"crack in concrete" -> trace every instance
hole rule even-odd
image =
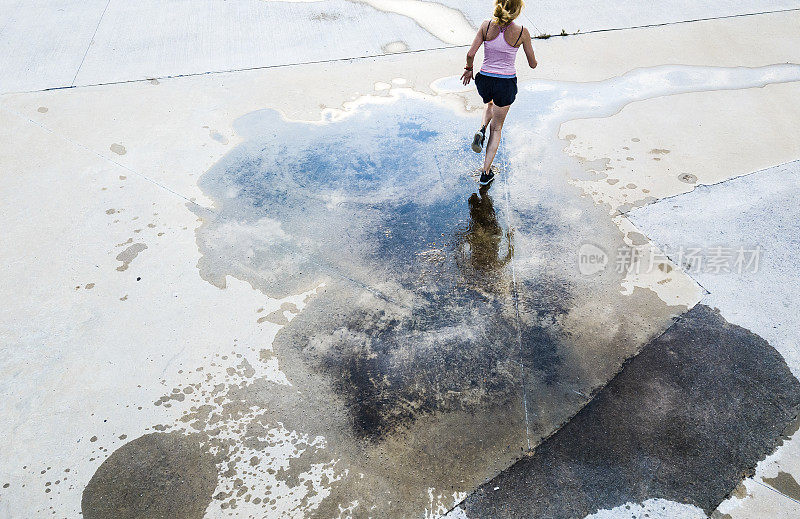
[[[758,484],[794,502],[800,505],[800,501],[797,500],[789,496],[767,484],[757,480],[754,477],[753,481]]]
[[[108,0],[102,12],[89,43],[74,76],[72,81],[71,86],[74,86],[78,75],[84,63],[92,44],[93,44],[101,23],[110,4],[111,0]]]

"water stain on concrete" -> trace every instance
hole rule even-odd
[[[146,244],[142,243],[134,243],[126,248],[116,256],[116,260],[122,262],[122,265],[118,266],[116,270],[121,272],[127,270],[132,262],[138,255],[140,253],[148,248]]]
[[[118,155],[125,155],[127,151],[125,147],[122,145],[117,143],[113,143],[115,144],[110,145],[109,149]]]
[[[643,234],[635,231],[627,232],[627,237],[630,239],[633,246],[642,246],[647,244],[651,241]]]
[[[229,515],[223,511],[238,509],[237,516],[258,517],[278,517],[287,515],[287,508],[279,503],[283,498],[289,501],[292,514],[302,517],[317,517],[314,513],[323,499],[348,470],[340,468],[327,449],[326,439],[319,435],[309,435],[298,432],[298,422],[304,422],[303,413],[296,413],[297,398],[317,401],[318,395],[299,396],[297,389],[282,380],[265,376],[276,359],[264,349],[252,365],[240,352],[212,355],[205,365],[184,373],[183,382],[153,403],[157,406],[175,407],[181,417],[173,423],[155,425],[150,428],[160,432],[130,442],[113,453],[91,480],[108,483],[88,486],[84,496],[93,495],[92,502],[118,500],[117,494],[126,495],[132,487],[142,499],[160,500],[160,490],[165,484],[131,460],[154,457],[150,451],[177,450],[170,445],[177,438],[190,453],[176,452],[175,457],[190,458],[185,462],[191,467],[198,467],[199,474],[186,475],[183,466],[173,458],[162,456],[166,470],[158,466],[149,469],[203,482],[202,491],[195,492],[208,516]],[[336,507],[330,506],[321,517],[336,516]],[[134,517],[182,517],[186,515],[148,515],[144,513]],[[114,478],[108,474],[128,470],[124,478]],[[190,452],[202,453],[202,459],[198,461]],[[134,463],[134,470],[124,468],[128,463]],[[156,488],[151,488],[150,480],[155,481]],[[325,435],[336,440],[335,433]],[[127,517],[122,514],[107,517]],[[303,410],[314,406],[304,405]]]
[[[283,326],[287,325],[289,322],[289,318],[287,318],[286,313],[294,314],[298,313],[297,306],[292,303],[283,303],[279,309],[265,316],[261,317],[257,320],[258,323],[269,322]]]
[[[217,468],[212,455],[202,447],[196,436],[177,433],[152,433],[140,437],[122,446],[103,462],[84,489],[81,504],[82,516],[87,519],[140,519],[144,518],[201,519],[204,515],[217,485]]]
[[[731,495],[739,499],[743,499],[748,496],[747,487],[743,482],[740,482],[733,491]]]
[[[757,335],[725,321],[716,310],[699,304],[631,361],[576,417],[538,448],[533,456],[522,460],[485,485],[464,503],[469,518],[533,517],[564,518],[582,517],[599,510],[656,497],[695,505],[711,513],[755,466],[780,443],[780,430],[800,412],[800,386],[777,351]],[[798,486],[791,477],[780,475],[771,481],[798,498]]]
[[[658,200],[656,197],[651,196],[647,196],[638,200],[634,202],[627,202],[622,204],[618,206],[616,213],[623,214],[630,211],[634,209],[654,202]]]
[[[369,6],[378,11],[402,16],[411,20],[424,30],[445,43],[461,45],[469,43],[473,37],[476,30],[460,10],[440,3],[427,0],[346,0],[352,3]]]
[[[407,51],[409,48],[407,44],[400,40],[390,42],[382,46],[383,52],[388,53],[398,53]]]
[[[393,0],[347,0],[355,3],[368,5],[379,11],[401,15],[414,21],[417,25],[445,43],[452,44],[467,44],[473,38],[475,29],[460,10],[440,3],[424,0],[407,0],[400,2]]]
[[[271,317],[284,325],[273,341],[274,354],[293,389],[281,402],[272,386],[258,380],[223,392],[245,410],[260,409],[298,431],[327,438],[329,455],[349,470],[318,508],[320,517],[358,500],[360,510],[374,510],[385,516],[409,516],[430,505],[433,490],[452,506],[456,492],[468,491],[509,464],[576,412],[625,360],[683,309],[667,307],[652,291],[637,290],[630,296],[620,296],[621,275],[611,269],[591,279],[578,279],[574,262],[581,239],[600,239],[611,248],[624,246],[623,236],[602,208],[583,198],[560,175],[529,175],[527,162],[506,163],[502,148],[498,160],[503,167],[493,190],[478,189],[470,174],[475,164],[465,136],[472,124],[437,103],[405,97],[366,105],[335,122],[312,124],[287,122],[272,110],[251,113],[235,123],[243,141],[200,179],[199,186],[214,202],[214,210],[190,206],[204,222],[197,231],[200,275],[221,288],[228,275],[246,281],[270,297],[281,298],[319,288],[300,314]],[[538,181],[536,188],[523,185],[504,191],[505,177]]]
[[[465,162],[451,154],[432,163],[424,157],[441,155],[452,137],[440,134],[425,116],[395,118],[393,110],[376,110],[368,117],[318,130],[303,128],[308,137],[288,137],[303,148],[298,157],[268,157],[261,142],[249,144],[201,179],[201,187],[222,202],[223,219],[207,223],[197,237],[203,251],[231,224],[224,220],[250,221],[260,216],[265,231],[238,235],[246,241],[273,239],[285,249],[257,247],[249,269],[236,268],[227,254],[234,251],[217,249],[201,259],[201,274],[213,281],[231,269],[270,295],[297,292],[331,276],[331,287],[276,338],[275,348],[296,350],[320,373],[334,381],[333,388],[350,410],[353,430],[358,436],[375,442],[413,423],[421,415],[449,411],[473,411],[494,399],[519,398],[519,385],[507,344],[514,344],[517,331],[511,304],[511,277],[506,267],[512,257],[511,233],[502,228],[490,196],[472,191],[470,178],[456,173],[451,161]],[[342,144],[354,123],[374,127],[377,140],[360,144],[364,151]],[[302,237],[303,250],[286,239],[290,236]],[[439,119],[445,114],[427,107],[429,114]],[[225,270],[217,274],[219,258]],[[272,114],[258,114],[272,120]]]
[[[800,501],[800,486],[791,474],[783,471],[779,471],[778,475],[773,478],[762,477],[762,480],[773,488],[796,501]]]
[[[782,434],[782,439],[787,440],[793,437],[794,434],[800,430],[800,414],[798,417],[787,425],[785,429]]]
[[[310,17],[311,20],[318,21],[334,21],[340,19],[340,14],[333,12],[321,12]]]
[[[36,110],[40,113],[46,113],[48,112],[48,108],[43,106],[41,106]]]
[[[209,135],[211,139],[224,145],[226,145],[229,143],[229,139],[225,136],[216,130],[211,129],[210,131],[209,129]]]

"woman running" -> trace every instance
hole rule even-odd
[[[479,73],[474,77],[477,90],[486,105],[481,129],[475,134],[472,148],[477,154],[482,151],[487,125],[490,130],[489,140],[486,146],[486,154],[479,183],[486,186],[495,178],[491,166],[499,145],[502,129],[507,113],[517,94],[517,83],[515,65],[516,54],[520,46],[524,48],[529,66],[534,69],[537,65],[529,30],[512,22],[519,16],[524,5],[523,0],[495,0],[493,18],[483,22],[467,55],[465,70],[462,76],[463,85],[467,85],[473,78],[473,60],[481,44],[485,44],[483,63]]]

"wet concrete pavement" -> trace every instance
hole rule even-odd
[[[734,99],[769,117],[770,132],[792,136],[799,69],[791,42],[794,13],[758,17],[759,25],[738,19],[537,43],[555,65],[540,78],[521,74],[520,91],[497,161],[499,176],[490,189],[478,189],[474,178],[479,159],[468,147],[478,117],[476,95],[442,72],[462,58],[463,49],[428,51],[427,59],[403,55],[185,78],[1,96],[3,183],[6,272],[2,293],[15,303],[1,321],[6,355],[0,364],[3,426],[0,515],[11,517],[439,517],[446,513],[480,517],[576,517],[660,506],[674,515],[711,512],[765,456],[778,456],[781,434],[797,413],[798,389],[791,352],[762,329],[711,310],[707,293],[677,257],[659,254],[663,242],[649,240],[653,229],[625,212],[691,190],[707,173],[675,168],[688,146],[654,118],[618,121],[628,110],[687,100],[676,116],[708,124],[700,101],[715,95],[725,107]],[[762,33],[764,27],[784,36],[781,45],[731,61],[692,41],[709,32],[735,46]],[[654,52],[618,58],[617,51],[652,40],[686,46],[682,65]],[[759,469],[765,486],[793,495],[791,454],[776,465]],[[793,154],[794,139],[777,136],[747,164]],[[600,45],[611,57],[591,70],[570,69],[574,57]],[[713,157],[726,162],[739,125],[712,138]],[[388,14],[382,8],[345,3],[340,10],[375,9],[401,27],[420,11]],[[636,272],[622,261],[641,249],[652,255],[651,272]],[[747,497],[745,505],[769,511],[779,504]],[[321,7],[313,3],[286,7],[310,16]],[[441,24],[420,29],[446,43]],[[609,126],[594,136],[588,118]],[[728,499],[718,514],[739,506]],[[329,16],[319,23],[346,26]]]
[[[677,323],[633,359],[579,414],[527,457],[485,484],[462,505],[469,517],[545,517],[560,518],[583,517],[601,510],[659,499],[695,506],[710,515],[755,465],[797,429],[791,425],[800,410],[800,385],[776,350],[761,338],[744,329],[728,323],[715,310],[700,304],[682,316]]]
[[[710,292],[705,301],[716,307],[725,318],[762,336],[779,352],[795,377],[800,369],[797,347],[797,327],[793,324],[797,314],[796,253],[797,219],[793,205],[781,203],[797,196],[800,165],[796,160],[787,164],[770,168],[715,185],[703,187],[669,201],[669,207],[660,203],[635,211],[630,217],[666,250],[672,251],[673,256],[680,249],[698,248],[717,252],[706,256],[706,265],[695,265],[689,269]],[[721,505],[718,511],[718,517],[746,517],[761,513],[774,517],[791,517],[799,513],[798,494],[794,483],[797,472],[797,434],[790,434],[791,438],[759,464],[733,495]],[[736,256],[740,249],[758,251],[747,255],[749,265],[736,266],[716,271],[714,256],[730,254]],[[762,512],[763,492],[776,493],[782,505]],[[702,211],[697,210],[698,202],[706,201],[713,196],[715,204],[703,203]],[[721,243],[731,244],[730,249],[719,249]],[[765,213],[770,215],[769,222],[762,218]],[[792,207],[787,212],[778,207]],[[791,432],[796,433],[796,422]]]
[[[463,124],[452,124],[453,111],[422,100],[402,97],[393,103],[364,104],[344,119],[319,126],[283,122],[276,112],[256,112],[240,119],[235,127],[245,140],[197,181],[214,203],[213,210],[197,210],[204,223],[197,229],[201,277],[222,288],[227,276],[238,277],[275,299],[320,288],[302,311],[277,334],[273,346],[288,380],[301,394],[312,394],[325,403],[303,420],[302,431],[327,436],[332,454],[351,472],[331,486],[332,496],[316,512],[326,517],[342,503],[356,500],[377,515],[408,516],[427,504],[429,488],[464,492],[514,461],[574,414],[647,339],[663,330],[684,307],[669,305],[645,292],[623,297],[618,288],[623,272],[585,278],[575,275],[576,240],[593,238],[616,248],[625,246],[620,231],[599,207],[566,193],[569,188],[557,179],[533,197],[512,195],[502,179],[491,189],[477,190]],[[260,393],[239,387],[236,395],[243,407],[265,409],[267,418],[285,420]],[[507,176],[533,167],[521,159],[510,165],[504,154],[497,158]],[[595,316],[602,307],[609,326],[603,329]],[[561,216],[566,211],[582,215],[573,221]]]

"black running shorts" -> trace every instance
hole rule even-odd
[[[479,94],[482,98],[484,103],[488,103],[492,100],[496,106],[502,107],[510,105],[514,102],[518,90],[516,77],[508,78],[501,78],[483,75],[479,72],[474,79]]]

